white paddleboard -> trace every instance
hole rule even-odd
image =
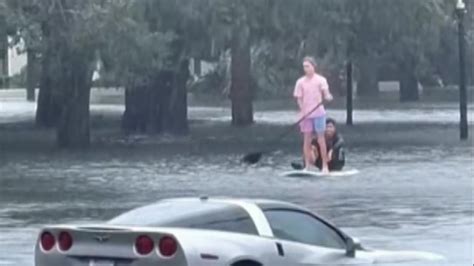
[[[333,171],[331,172],[326,174],[319,171],[296,170],[289,171],[282,173],[282,176],[291,177],[339,177],[350,176],[355,175],[359,173],[359,171],[355,169],[350,169],[348,170],[337,171]]]

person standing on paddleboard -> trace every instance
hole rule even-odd
[[[315,59],[312,57],[305,57],[303,60],[303,67],[305,75],[297,80],[294,92],[294,96],[297,100],[300,111],[300,117],[306,117],[300,124],[300,130],[303,135],[303,152],[305,164],[305,170],[308,170],[312,166],[316,159],[312,150],[312,144],[313,134],[316,133],[318,143],[320,148],[322,163],[322,173],[329,173],[328,164],[328,157],[325,138],[326,120],[326,113],[322,100],[331,101],[333,97],[330,92],[327,80],[316,72],[317,65]]]

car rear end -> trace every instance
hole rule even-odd
[[[184,252],[179,242],[173,235],[166,232],[166,230],[153,230],[145,228],[132,228],[112,226],[56,226],[44,228],[39,235],[35,250],[35,266],[146,266],[150,265],[157,266],[188,266]]]

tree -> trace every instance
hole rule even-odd
[[[346,54],[348,58],[354,61],[357,68],[358,96],[376,96],[378,92],[378,81],[377,72],[383,66],[387,66],[391,69],[396,69],[401,85],[401,100],[416,100],[418,96],[418,80],[422,67],[426,65],[426,55],[437,48],[439,37],[439,30],[446,17],[446,12],[443,8],[444,0],[423,1],[419,0],[410,1],[406,0],[388,2],[373,0],[336,0],[320,2],[321,8],[325,10],[320,16],[323,20],[320,24],[325,24],[328,30],[321,29],[321,35],[331,42],[336,49],[335,53],[340,55],[335,58],[341,58],[341,54]]]
[[[171,3],[166,0],[147,0],[148,8],[145,17],[151,31],[156,32],[172,34],[174,35],[171,41],[167,43],[169,52],[165,59],[164,67],[158,73],[157,79],[160,89],[158,90],[159,104],[159,114],[158,118],[161,123],[160,131],[180,135],[187,134],[189,129],[188,125],[187,108],[187,85],[190,77],[189,68],[189,59],[193,51],[193,45],[200,43],[202,39],[199,34],[205,26],[204,21],[200,16],[199,10],[201,1],[187,0],[183,0],[175,1]]]
[[[56,50],[55,55],[50,55],[53,59],[51,68],[56,74],[49,73],[52,78],[52,83],[57,85],[59,95],[61,111],[57,126],[57,139],[59,147],[76,148],[86,147],[90,144],[89,106],[92,77],[96,60],[96,52],[103,40],[102,35],[106,18],[108,13],[106,1],[85,0],[81,1],[67,0],[53,1],[51,3],[51,15],[47,22],[51,43]]]
[[[37,22],[39,17],[40,9],[39,2],[36,0],[21,0],[15,1],[11,0],[7,0],[3,2],[6,10],[7,10],[6,15],[12,39],[12,45],[22,44],[23,49],[18,52],[23,53],[27,53],[27,69],[26,74],[27,78],[27,101],[35,101],[35,92],[37,76],[37,60],[39,49],[41,35],[41,31]]]
[[[56,126],[58,145],[62,147],[86,147],[90,141],[89,114],[89,102],[93,71],[95,67],[99,48],[108,42],[106,30],[113,29],[113,22],[119,21],[116,12],[116,7],[123,5],[125,1],[97,0],[74,1],[70,0],[48,0],[44,1],[34,0],[10,0],[7,4],[15,20],[17,40],[22,39],[27,43],[27,50],[40,53],[41,59],[41,69],[40,90],[36,120],[39,126]]]
[[[87,146],[90,141],[89,114],[89,99],[97,48],[102,41],[103,20],[108,16],[107,8],[113,1],[87,0],[83,1],[63,0],[9,0],[7,4],[15,20],[17,40],[24,39],[28,51],[35,55],[38,50],[41,56],[41,71],[40,92],[37,111],[37,125],[51,126],[55,125],[57,132],[57,141],[59,146],[74,148]],[[35,84],[30,78],[30,88]]]
[[[232,31],[231,44],[231,77],[230,98],[232,102],[231,112],[232,116],[232,124],[238,126],[245,126],[253,123],[253,109],[252,102],[253,94],[250,81],[251,79],[251,31],[249,23],[249,18],[248,9],[245,8],[244,3],[232,1],[231,6],[232,18],[231,33]]]
[[[434,75],[441,80],[443,84],[457,84],[459,77],[458,41],[456,41],[458,36],[457,20],[457,16],[454,11],[455,9],[455,0],[445,5],[443,9],[447,15],[446,19],[441,28],[441,31],[439,35],[439,45],[438,49],[434,50],[427,54],[426,64],[433,69]],[[466,28],[466,38],[467,44],[466,55],[466,59],[468,67],[468,73],[472,73],[473,60],[474,56],[474,0],[466,1],[467,13],[465,16],[466,20],[465,24]],[[472,75],[468,75],[468,79],[472,83],[474,80]]]
[[[37,86],[38,68],[38,57],[36,51],[32,49],[30,49],[26,52],[27,54],[27,62],[26,77],[27,101],[34,102],[36,99],[35,90]]]
[[[0,87],[8,87],[8,59],[9,61],[8,52],[8,48],[9,44],[8,42],[9,28],[9,24],[7,23],[8,19],[8,8],[4,2],[0,2]]]
[[[138,132],[184,134],[188,133],[187,108],[187,85],[190,75],[188,68],[190,56],[204,57],[208,52],[202,50],[210,50],[205,45],[208,40],[207,27],[208,16],[203,16],[207,11],[204,5],[205,1],[182,0],[174,2],[158,0],[147,0],[145,1],[131,1],[121,10],[129,18],[128,23],[120,28],[127,29],[113,34],[112,39],[120,38],[121,42],[108,42],[108,47],[102,53],[109,71],[116,73],[117,77],[124,77],[119,83],[126,85],[126,109],[122,120],[124,130],[128,133]],[[128,51],[132,46],[134,51]]]
[[[25,47],[24,52],[28,52],[27,79],[27,100],[34,100],[34,90],[38,80],[40,89],[38,99],[36,113],[36,125],[42,127],[52,127],[56,125],[60,113],[59,106],[59,99],[55,98],[56,94],[52,87],[51,75],[55,73],[49,70],[52,60],[51,58],[56,49],[53,45],[48,22],[49,18],[51,20],[49,7],[51,7],[53,2],[49,0],[43,2],[36,0],[7,0],[4,2],[9,25],[12,29],[10,34],[13,40],[13,44],[23,43]]]
[[[285,90],[290,79],[294,82],[297,72],[293,69],[282,71],[283,61],[286,65],[290,59],[292,63],[301,60],[292,52],[299,49],[301,36],[291,38],[297,34],[304,35],[299,29],[306,24],[302,21],[300,12],[304,10],[304,4],[311,3],[305,0],[299,1],[264,0],[250,1],[230,1],[221,0],[212,2],[211,9],[213,18],[209,28],[212,32],[212,37],[223,45],[219,47],[221,52],[230,51],[230,88],[229,95],[232,107],[232,124],[238,126],[246,126],[253,123],[253,106],[252,102],[257,92],[257,88],[266,91],[278,89]],[[297,21],[299,17],[298,23],[292,23]]]
[[[357,69],[356,74],[356,78],[358,82],[357,92],[360,97],[374,96],[378,95],[377,69],[379,64],[379,54],[381,44],[379,36],[384,32],[378,21],[380,19],[386,19],[378,15],[378,10],[390,4],[382,1],[368,0],[335,0],[333,1],[322,1],[317,3],[320,11],[316,17],[315,22],[311,25],[317,25],[312,38],[317,40],[318,48],[318,52],[332,67],[329,75],[331,83],[343,82],[338,78],[347,60],[353,61]],[[340,83],[337,87],[343,87]]]
[[[8,37],[4,28],[0,26],[0,86],[3,87],[8,87],[8,59],[9,61],[8,52]]]
[[[51,27],[47,21],[43,21],[41,24],[41,56],[40,65],[39,92],[37,103],[36,116],[36,126],[50,128],[56,126],[61,112],[59,93],[60,88],[54,78],[55,73],[53,68],[55,52],[55,46],[53,37],[51,35]]]
[[[173,33],[165,33],[158,31],[155,24],[147,21],[147,12],[153,13],[150,2],[140,1],[131,1],[117,7],[113,13],[126,19],[117,21],[111,17],[107,32],[108,40],[100,50],[100,54],[106,72],[111,73],[116,78],[116,82],[126,87],[125,102],[126,109],[122,118],[122,126],[126,133],[142,132],[159,133],[163,131],[164,106],[160,102],[165,100],[162,96],[172,91],[171,82],[173,77],[164,72],[167,59],[171,56],[169,46],[175,37]]]
[[[385,60],[392,62],[398,67],[398,71],[400,84],[400,101],[417,101],[419,97],[418,85],[424,65],[428,65],[428,55],[439,48],[441,36],[441,29],[448,19],[446,6],[446,2],[442,0],[435,0],[429,1],[418,0],[414,1],[401,1],[395,5],[390,9],[386,8],[382,10],[382,15],[387,16],[395,14],[400,18],[390,22],[385,19],[384,26],[387,30],[383,37],[384,41],[384,54]]]

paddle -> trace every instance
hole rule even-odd
[[[294,130],[294,127],[301,123],[304,120],[321,106],[323,105],[323,101],[317,105],[309,112],[302,117],[296,122],[290,126],[289,126],[287,130],[284,131],[274,139],[271,143],[277,143],[283,138],[287,135]],[[275,150],[273,149],[269,149],[265,151],[259,151],[247,154],[243,157],[242,161],[245,163],[250,164],[254,164],[258,163],[264,154],[270,153]]]
[[[295,170],[303,170],[304,168],[304,164],[295,162],[291,162],[291,167]]]

